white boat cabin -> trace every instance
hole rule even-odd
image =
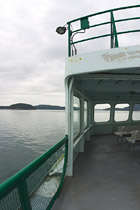
[[[133,9],[133,6],[128,8],[122,8],[106,11],[92,15],[86,16],[70,22],[68,22],[69,38],[69,56],[66,60],[65,85],[66,91],[66,132],[69,137],[69,155],[68,160],[67,175],[73,175],[73,163],[79,152],[84,152],[85,141],[90,139],[90,136],[101,134],[112,134],[117,131],[120,126],[136,125],[140,125],[140,119],[135,112],[136,107],[140,107],[140,45],[119,47],[119,41],[122,33],[123,34],[137,34],[131,32],[140,32],[140,30],[117,32],[117,28],[116,26],[117,22],[131,22],[135,19],[139,21],[138,17],[134,17],[116,20],[114,18],[114,13],[122,10]],[[82,42],[91,42],[92,39],[104,38],[105,37],[111,38],[111,49],[99,50],[81,54],[77,54],[76,46]],[[110,24],[112,33],[84,39],[77,41],[73,40],[80,31],[84,34],[80,34],[80,38],[90,29],[96,26],[100,26]],[[94,25],[90,25],[90,18],[107,13],[110,13],[111,21],[106,22]],[[81,24],[79,29],[73,31],[71,25],[78,21]],[[135,7],[139,9],[139,5]],[[118,112],[119,109],[122,112]]]

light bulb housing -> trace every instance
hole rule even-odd
[[[66,27],[62,26],[64,27],[60,26],[58,28],[57,26],[56,32],[61,35],[65,34],[66,30]]]

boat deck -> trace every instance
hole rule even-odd
[[[137,146],[135,151],[128,149],[127,143],[117,143],[116,136],[112,135],[100,135],[98,136],[93,136],[90,141],[86,143],[85,148],[85,152],[80,154],[77,159],[74,166],[74,177],[68,177],[65,181],[65,183],[59,197],[56,201],[52,209],[55,210],[122,210],[120,209],[127,210],[140,210],[140,148]]]

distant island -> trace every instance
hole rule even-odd
[[[33,106],[29,104],[19,103],[11,105],[7,108],[9,109],[20,110],[33,110],[37,109]]]
[[[37,106],[33,106],[37,109],[41,109],[54,110],[65,110],[65,107],[64,106],[50,105],[35,105]]]
[[[0,109],[4,109],[17,110],[65,110],[65,107],[64,106],[52,105],[47,105],[43,104],[32,106],[34,105],[23,103],[15,103],[17,104],[13,104],[9,106],[0,106]],[[121,108],[117,108],[114,110],[121,111],[129,111],[129,107],[125,107]],[[137,103],[134,107],[134,111],[140,111],[140,105],[138,104]],[[105,108],[107,109],[101,109],[104,110],[110,110],[110,108]],[[76,110],[79,108],[75,107],[74,110]]]
[[[4,109],[17,110],[39,110],[37,109],[42,110],[65,110],[65,107],[64,106],[50,105],[40,105],[32,106],[31,104],[21,103],[15,103],[17,104],[13,104],[9,106],[0,106],[0,109]]]

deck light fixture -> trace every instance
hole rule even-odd
[[[58,28],[57,26],[56,32],[61,35],[63,35],[66,31],[66,27],[65,26],[61,27],[63,26],[59,26]]]

